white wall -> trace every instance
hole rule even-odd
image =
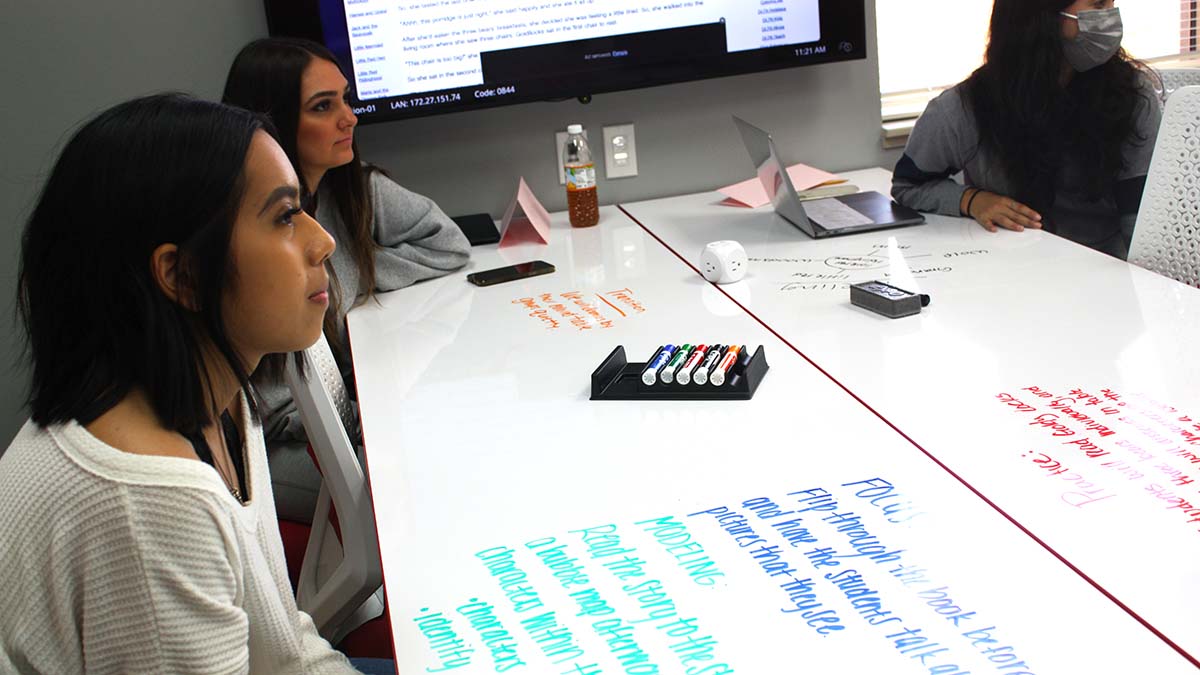
[[[891,93],[952,85],[964,79],[982,63],[987,42],[993,0],[877,0],[878,23],[883,29],[878,35],[882,92]],[[1177,54],[1180,47],[1180,0],[1138,0],[1119,3],[1125,31],[1123,46],[1134,58],[1145,59]]]
[[[598,96],[588,107],[575,101],[532,104],[363,127],[358,137],[365,158],[387,168],[400,183],[434,198],[451,214],[485,211],[499,217],[522,175],[551,211],[565,208],[565,198],[555,176],[553,131],[577,120],[590,128],[597,139],[604,123],[636,123],[640,176],[599,183],[603,204],[709,189],[751,176],[751,169],[729,117],[732,112],[773,131],[786,157],[835,170],[891,163],[895,157],[880,150],[877,58],[874,41],[874,0],[868,0],[868,59]],[[68,131],[103,107],[138,94],[170,89],[217,97],[231,58],[245,41],[266,34],[262,4],[248,0],[126,0],[120,3],[58,0],[11,3],[0,26],[0,74],[5,85],[2,164],[0,173],[0,312],[11,318],[20,231],[32,200]],[[0,379],[0,449],[6,446],[28,414],[22,408],[28,376],[20,367]],[[0,322],[0,362],[6,367],[19,355],[16,325]]]

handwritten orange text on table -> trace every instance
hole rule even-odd
[[[540,322],[548,330],[570,327],[580,331],[612,328],[616,322],[647,311],[646,307],[629,287],[615,290],[602,292],[569,291],[560,293],[546,293],[514,299],[512,304],[525,312],[532,318]]]

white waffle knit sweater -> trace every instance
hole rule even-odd
[[[0,460],[0,673],[354,673],[347,660],[318,635],[309,616],[298,611],[289,585],[267,469],[262,432],[242,400],[247,478],[251,500],[245,507],[232,498],[216,471],[197,460],[130,454],[107,446],[74,422],[43,429],[27,422]]]

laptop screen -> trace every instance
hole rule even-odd
[[[733,115],[733,120],[738,128],[744,144],[756,168],[756,172],[776,212],[809,234],[815,236],[814,229],[803,208],[789,176],[770,135],[765,131]]]

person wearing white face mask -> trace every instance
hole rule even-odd
[[[892,193],[898,202],[923,211],[971,217],[989,231],[1043,229],[1123,259],[1127,254],[1162,113],[1153,72],[1120,49],[1124,26],[1113,0],[995,0],[985,61],[969,78],[933,100],[915,126],[894,173]],[[962,171],[965,185],[949,178]]]

